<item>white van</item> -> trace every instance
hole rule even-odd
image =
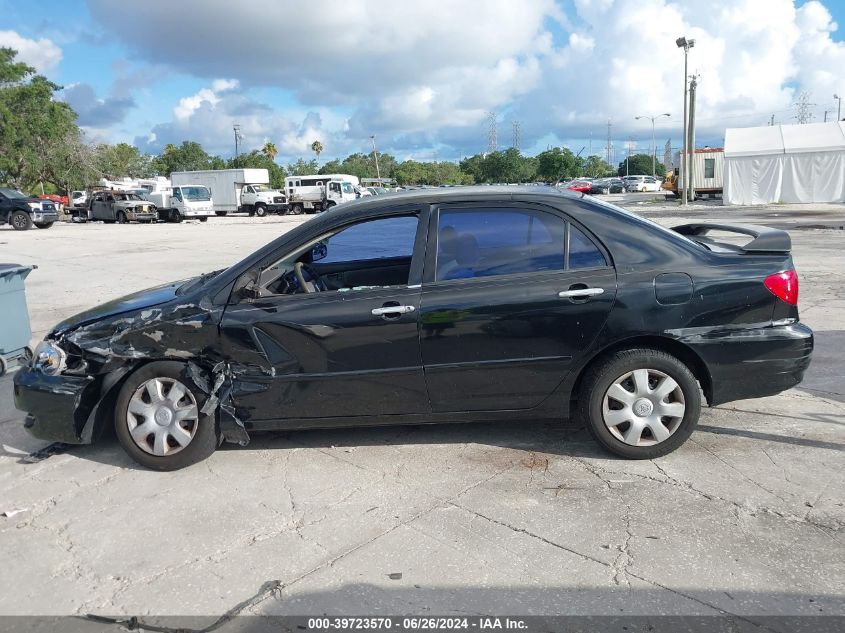
[[[356,189],[359,185],[359,179],[352,175],[344,174],[290,176],[285,179],[285,192],[287,196],[290,213],[294,214],[319,212],[341,203],[354,200],[358,197]]]

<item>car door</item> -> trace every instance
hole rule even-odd
[[[91,219],[98,220],[108,219],[104,215],[104,194],[98,193],[93,195],[90,205],[90,213]]]
[[[421,329],[420,348],[433,412],[523,409],[537,406],[556,389],[577,357],[591,344],[605,323],[616,294],[616,275],[609,254],[586,229],[555,209],[537,205],[506,203],[495,205],[449,205],[438,208],[431,216],[420,312]]]
[[[221,322],[222,347],[238,373],[237,407],[253,422],[271,429],[281,420],[293,418],[321,418],[430,413],[419,349],[418,324],[421,273],[427,223],[420,221],[420,211],[412,209],[385,216],[362,219],[329,236],[324,261],[315,263],[311,270],[327,279],[316,281],[324,290],[307,294],[269,294],[227,306]],[[400,263],[404,266],[404,277],[395,272]],[[379,278],[379,266],[383,266],[385,274]],[[275,264],[269,264],[265,271],[271,272]]]

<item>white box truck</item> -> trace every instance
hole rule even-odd
[[[345,174],[324,174],[320,175],[290,176],[285,179],[285,186],[290,212],[295,214],[320,212],[341,203],[354,200],[358,197],[354,189],[359,183],[359,179],[353,175]]]
[[[158,190],[148,194],[147,199],[156,206],[159,220],[170,222],[180,222],[184,219],[198,219],[203,222],[214,215],[214,203],[210,189],[202,184],[180,184],[172,183],[171,187],[162,187]]]
[[[214,204],[214,212],[222,217],[228,213],[245,212],[262,217],[269,213],[285,213],[288,208],[285,193],[269,188],[269,173],[267,169],[257,168],[245,168],[243,169],[209,170],[186,172],[175,172],[171,174],[171,180],[174,186],[178,184],[200,184],[210,189]]]

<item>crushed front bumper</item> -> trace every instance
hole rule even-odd
[[[800,383],[810,363],[813,349],[813,331],[801,323],[743,329],[727,330],[694,337],[685,341],[702,359],[707,366],[711,377],[712,391],[708,398],[710,406],[737,400],[763,397],[780,393]]]
[[[14,379],[14,392],[15,408],[28,413],[24,426],[32,435],[40,439],[75,444],[91,443],[90,428],[86,428],[90,416],[99,399],[100,387],[98,379],[90,376],[70,376],[66,375],[48,376],[29,367],[24,367],[17,372]]]

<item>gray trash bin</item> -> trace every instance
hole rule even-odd
[[[32,352],[28,346],[32,335],[28,311],[26,302],[24,281],[34,267],[15,264],[0,264],[0,376],[10,369],[22,364],[28,363],[32,356]]]

